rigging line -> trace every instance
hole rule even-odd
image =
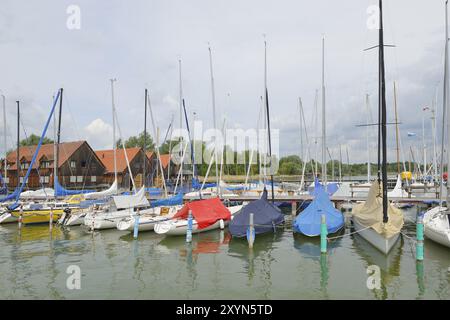
[[[75,127],[75,133],[77,137],[78,140],[83,140],[80,134],[81,130],[80,130],[77,122],[75,117],[73,115],[72,111],[70,107],[70,103],[67,91],[64,92],[64,97],[63,104],[67,105],[66,106],[66,110],[68,110],[70,117],[73,122],[73,126]]]

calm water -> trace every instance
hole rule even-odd
[[[430,241],[425,240],[425,260],[423,265],[417,265],[414,256],[414,244],[404,235],[389,256],[385,257],[357,235],[346,236],[330,244],[328,256],[320,256],[319,242],[292,233],[290,215],[285,226],[275,234],[258,235],[253,250],[249,250],[245,241],[231,239],[227,231],[214,231],[194,236],[192,245],[186,245],[183,237],[165,238],[150,232],[141,233],[135,242],[130,235],[113,230],[94,233],[87,233],[80,227],[63,230],[56,226],[50,234],[48,226],[23,227],[19,232],[16,224],[0,226],[0,299],[223,299],[450,299],[450,250]],[[80,290],[70,290],[66,288],[67,268],[71,265],[79,265],[82,274]],[[378,265],[381,270],[381,289],[369,290],[366,284],[368,275],[366,271],[369,265]],[[408,220],[403,231],[406,235],[415,237],[415,225]],[[415,219],[417,208],[406,212],[407,219]]]

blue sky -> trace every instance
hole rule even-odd
[[[90,0],[50,1],[3,0],[0,10],[0,89],[7,98],[7,115],[9,130],[8,144],[12,148],[15,138],[15,100],[22,100],[23,124],[28,134],[40,132],[50,107],[52,94],[61,86],[65,88],[63,127],[63,140],[87,139],[95,149],[111,146],[111,107],[110,78],[117,78],[116,98],[120,124],[125,138],[143,131],[142,115],[145,86],[149,89],[157,124],[164,133],[172,116],[178,119],[178,58],[183,62],[183,89],[188,111],[212,126],[212,114],[208,53],[208,42],[212,45],[219,124],[225,116],[229,127],[255,128],[259,109],[259,98],[263,89],[263,33],[268,41],[268,81],[273,128],[279,128],[281,154],[299,153],[298,96],[302,97],[311,137],[315,135],[313,116],[315,90],[321,86],[321,36],[326,35],[327,138],[331,152],[338,158],[338,145],[348,148],[351,162],[366,161],[365,129],[355,127],[366,122],[364,99],[366,93],[371,95],[372,114],[376,116],[377,72],[377,51],[363,52],[365,48],[377,44],[377,32],[366,28],[367,8],[377,1],[363,0],[334,1],[330,0],[305,1],[170,0],[148,1]],[[393,80],[397,81],[400,127],[405,153],[411,144],[420,148],[423,107],[430,105],[438,87],[438,122],[441,123],[441,83],[443,76],[444,21],[444,1],[385,0],[386,43],[397,45],[386,50],[388,117],[392,122],[394,116],[392,93]],[[67,7],[73,4],[81,8],[81,30],[70,30],[66,28]],[[389,127],[390,159],[394,157],[394,129]],[[426,113],[427,141],[431,143],[430,114]],[[418,132],[416,138],[407,138],[407,132]],[[374,135],[372,147],[377,145]]]

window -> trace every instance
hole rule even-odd
[[[77,176],[77,182],[81,183],[82,181],[83,183],[83,176]]]
[[[20,177],[19,181],[21,182],[19,183],[23,183],[24,179],[24,177]]]
[[[70,176],[70,183],[76,183],[76,176]]]
[[[96,178],[98,177],[95,176],[91,176],[91,182],[95,182],[98,180]]]
[[[49,168],[50,166],[50,161],[42,161],[41,164],[41,168]]]
[[[23,162],[25,163],[21,163],[21,169],[24,170],[28,169],[29,167],[29,163],[27,162]]]
[[[76,161],[72,161],[74,160],[70,161],[70,167],[72,168],[76,168]]]
[[[49,176],[40,176],[40,183],[47,183],[48,185],[49,181]]]
[[[81,161],[81,166],[82,168],[86,168],[86,161],[82,160],[84,161]]]
[[[6,184],[9,184],[9,177],[4,177],[4,180]]]

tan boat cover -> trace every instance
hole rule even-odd
[[[364,226],[373,228],[377,233],[382,234],[385,238],[389,238],[399,233],[404,223],[403,214],[401,210],[388,203],[388,223],[384,224],[383,221],[382,186],[379,185],[378,181],[374,181],[369,190],[368,198],[365,203],[355,205],[352,210],[353,218],[357,219],[358,222]]]

